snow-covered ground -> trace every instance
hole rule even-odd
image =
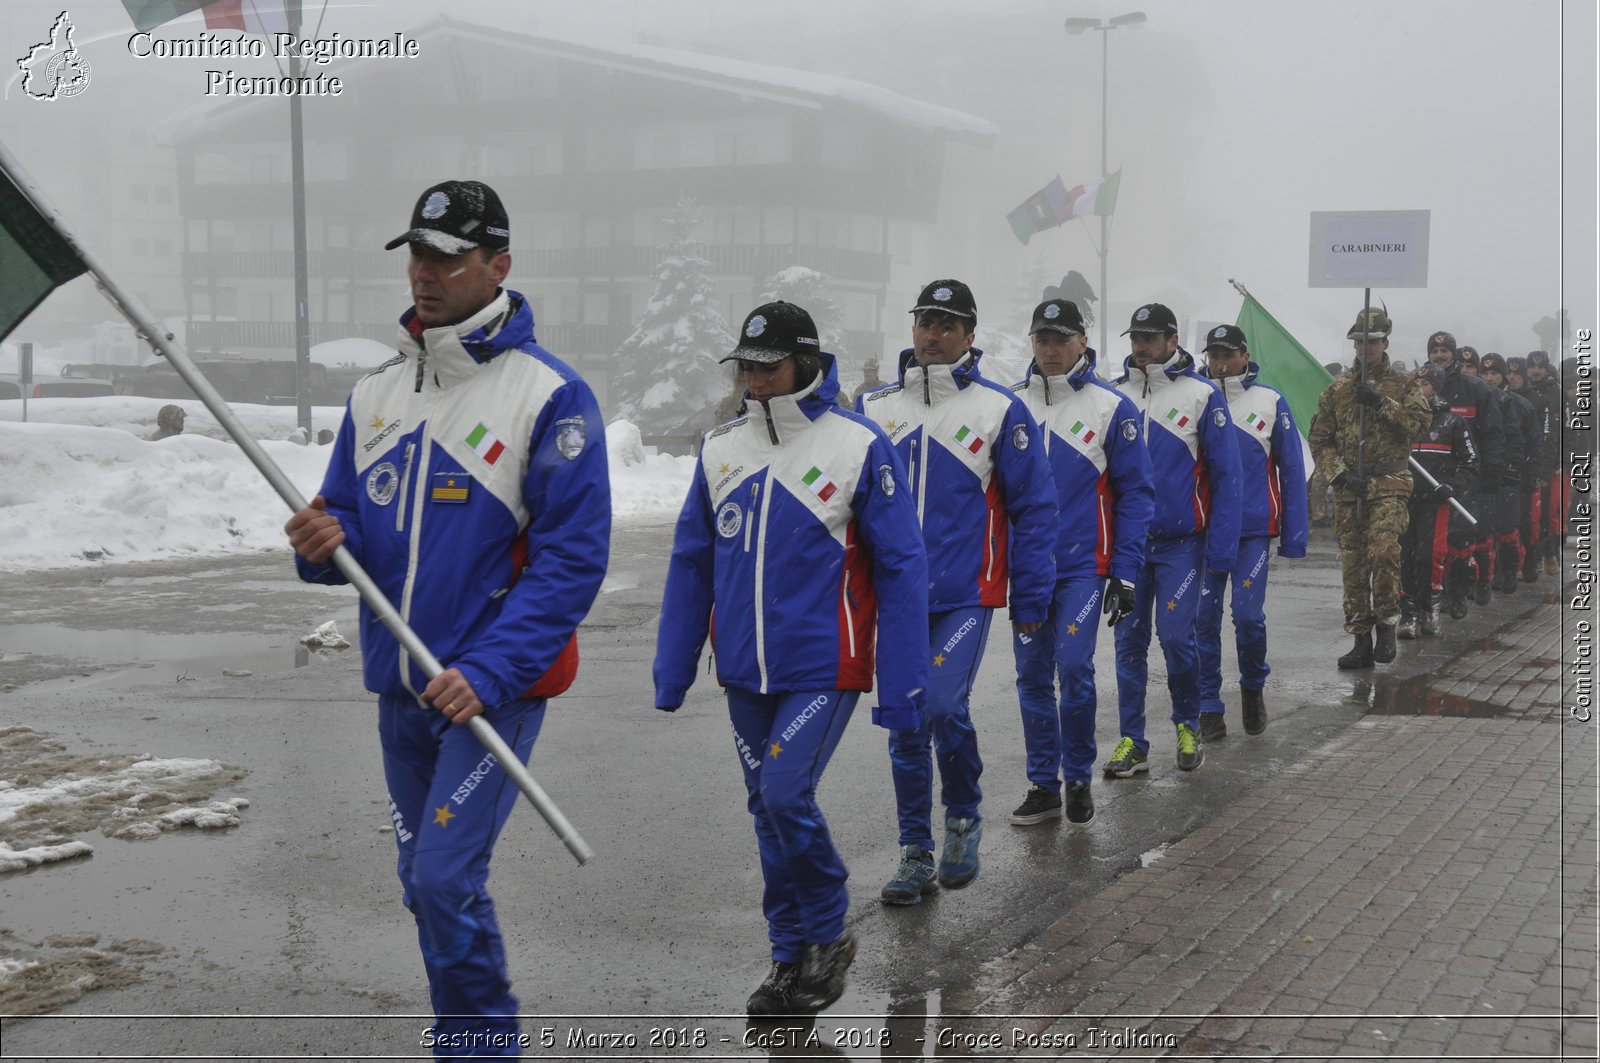
[[[12,572],[104,563],[220,555],[240,551],[288,549],[280,528],[288,514],[285,505],[198,400],[177,400],[186,413],[185,431],[179,436],[150,442],[163,399],[119,396],[103,398],[29,400],[26,424],[20,399],[0,402],[0,571]],[[607,429],[615,518],[630,519],[675,513],[682,503],[693,467],[693,458],[646,454],[632,425],[620,421]],[[316,493],[332,447],[293,443],[296,426],[294,407],[234,405],[239,420],[307,498]],[[338,427],[343,407],[314,407],[313,430]]]

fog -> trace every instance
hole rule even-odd
[[[1414,363],[1429,332],[1445,328],[1479,349],[1518,355],[1540,345],[1533,323],[1566,307],[1573,327],[1593,327],[1596,314],[1595,5],[1548,0],[1509,5],[1463,0],[1363,0],[1289,4],[1267,0],[1153,0],[1109,6],[997,0],[993,3],[730,0],[329,4],[306,3],[307,33],[371,39],[419,27],[443,14],[476,25],[471,48],[427,45],[415,60],[336,60],[312,71],[344,78],[342,96],[304,100],[308,144],[411,137],[374,184],[359,158],[339,168],[308,152],[311,215],[376,213],[389,221],[318,231],[312,246],[374,252],[405,227],[414,194],[444,176],[494,176],[493,145],[520,124],[675,129],[699,116],[669,111],[674,97],[640,90],[635,101],[573,88],[511,108],[464,103],[461,85],[506,74],[496,34],[583,39],[639,63],[638,45],[701,55],[718,112],[765,106],[747,79],[730,89],[722,59],[763,65],[795,114],[864,98],[838,78],[887,89],[864,128],[911,162],[898,170],[880,165],[837,184],[843,229],[810,232],[813,242],[887,253],[888,279],[844,285],[835,294],[857,339],[842,362],[848,377],[865,357],[894,353],[909,339],[907,310],[920,282],[949,275],[969,281],[979,299],[979,336],[1022,332],[1038,287],[1077,269],[1099,290],[1098,219],[1069,222],[1020,244],[1005,216],[1058,173],[1068,187],[1100,177],[1103,47],[1109,170],[1123,172],[1110,238],[1107,355],[1120,361],[1129,312],[1152,298],[1170,304],[1186,323],[1235,319],[1237,278],[1323,361],[1348,356],[1344,332],[1361,304],[1362,290],[1307,287],[1310,211],[1430,210],[1428,287],[1374,291],[1396,321],[1391,354]],[[156,188],[177,188],[180,152],[233,143],[242,128],[279,138],[251,179],[278,182],[274,224],[241,223],[209,249],[287,251],[287,101],[207,99],[205,70],[225,67],[246,78],[278,75],[272,59],[135,58],[128,50],[133,24],[117,0],[78,0],[68,10],[93,80],[79,95],[41,102],[22,93],[14,61],[48,33],[60,3],[8,0],[0,14],[7,69],[0,136],[115,275],[169,321],[198,313],[186,296],[181,251],[198,248],[187,192],[156,201]],[[597,237],[548,182],[505,194],[513,225],[513,285],[535,296],[562,271],[528,257],[543,244],[574,249],[609,242],[652,247],[650,169],[641,163],[604,235]],[[715,189],[730,186],[767,240],[806,179],[795,166],[774,165],[703,186],[707,243],[761,243],[732,213],[719,233]],[[552,338],[625,335],[653,288],[648,265],[599,304],[553,280],[539,312]],[[82,277],[46,301],[7,341],[0,371],[11,371],[17,341],[78,353],[112,312]],[[314,312],[385,328],[406,307],[403,252],[394,253],[392,281],[332,294],[312,275]],[[289,321],[293,278],[281,272],[234,305],[213,304],[216,317]],[[723,315],[735,326],[762,288],[756,272],[722,281]],[[1064,17],[1106,18],[1137,9],[1149,17],[1141,26],[1069,35]],[[193,38],[204,26],[196,16],[159,28],[157,38]],[[531,78],[542,57],[524,51],[512,75]],[[603,352],[589,351],[584,371],[603,365]],[[789,159],[817,145],[796,139]],[[207,282],[191,272],[189,296]]]

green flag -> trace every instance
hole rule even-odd
[[[1280,392],[1287,402],[1302,436],[1307,434],[1321,394],[1333,379],[1317,360],[1270,314],[1250,295],[1246,294],[1236,324],[1245,334],[1253,360],[1259,365],[1259,382]]]
[[[0,340],[8,335],[56,287],[87,271],[86,266],[63,237],[41,216],[4,171],[0,171]]]

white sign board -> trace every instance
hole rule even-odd
[[[1430,211],[1311,212],[1310,221],[1309,287],[1357,288],[1381,287],[1388,288],[1427,287]]]

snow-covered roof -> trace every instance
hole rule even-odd
[[[651,45],[527,34],[442,15],[410,32],[417,39],[455,37],[531,53],[554,56],[642,75],[780,101],[792,105],[815,108],[833,106],[864,111],[895,124],[936,133],[953,140],[988,146],[998,137],[998,127],[990,121],[961,111],[916,100],[867,82],[751,61]],[[276,97],[253,97],[213,106],[202,119],[191,109],[160,124],[162,139],[182,139],[241,106],[283,105]],[[385,60],[357,60],[353,66]]]

